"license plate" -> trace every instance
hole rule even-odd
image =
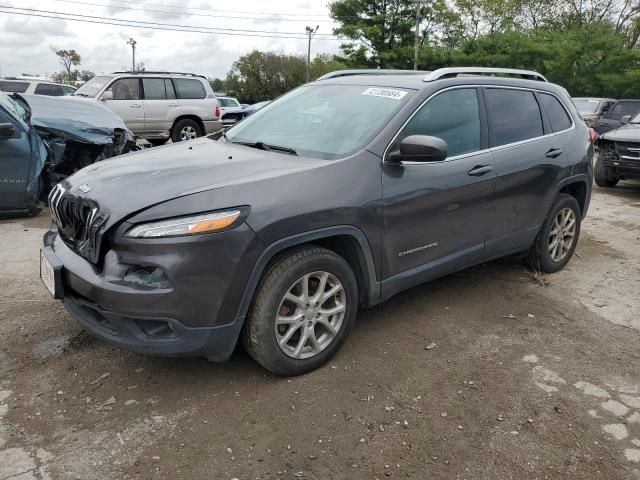
[[[63,299],[62,288],[62,282],[61,277],[62,263],[57,258],[50,247],[44,247],[40,252],[40,277],[45,286],[54,298],[59,299]]]

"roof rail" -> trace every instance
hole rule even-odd
[[[548,80],[541,74],[536,71],[505,68],[477,67],[452,67],[438,69],[430,73],[424,77],[423,81],[428,82],[447,78],[451,78],[463,75],[474,76],[486,76],[505,75],[512,76],[524,79],[548,82]]]
[[[362,75],[423,75],[429,72],[425,71],[408,70],[390,69],[347,69],[345,70],[341,70],[330,72],[321,76],[316,80],[323,80],[347,76]]]
[[[139,75],[150,74],[155,75],[153,74],[174,75],[181,75],[195,77],[206,78],[205,76],[197,74],[184,72],[157,71],[116,71],[111,74],[120,74]]]

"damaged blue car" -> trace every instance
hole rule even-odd
[[[54,186],[69,175],[92,163],[138,149],[135,139],[122,120],[109,109],[101,105],[75,99],[0,93],[0,216],[17,215],[35,215],[41,210],[43,201]]]

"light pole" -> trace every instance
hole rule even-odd
[[[127,42],[128,45],[131,45],[132,49],[132,72],[135,72],[136,69],[135,64],[135,53],[137,41],[132,38],[130,38]]]
[[[308,26],[304,27],[308,37],[308,46],[307,59],[306,80],[307,84],[310,80],[310,57],[311,45],[311,41],[313,37],[319,28],[319,24],[314,28]]]
[[[414,70],[418,70],[419,46],[419,38],[420,20],[421,20],[420,16],[421,0],[416,0],[416,20],[415,29],[414,52]]]

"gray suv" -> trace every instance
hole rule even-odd
[[[50,291],[86,329],[105,341],[144,353],[166,355],[200,355],[219,362],[231,356],[239,337],[251,356],[276,375],[297,375],[319,367],[337,352],[354,323],[358,308],[375,305],[406,289],[447,274],[506,255],[523,254],[534,269],[554,273],[565,266],[573,254],[590,201],[593,147],[588,129],[563,88],[549,83],[536,72],[502,69],[456,68],[438,70],[425,75],[354,75],[313,82],[289,92],[224,133],[183,144],[132,154],[126,160],[95,164],[66,179],[49,197],[53,222],[41,252],[41,276]]]
[[[136,135],[156,143],[163,143],[170,138],[175,142],[192,139],[219,131],[222,127],[220,106],[207,79],[203,76],[188,73],[156,72],[117,72],[111,75],[94,77],[78,89],[73,96],[102,102],[124,120],[128,128]]]

